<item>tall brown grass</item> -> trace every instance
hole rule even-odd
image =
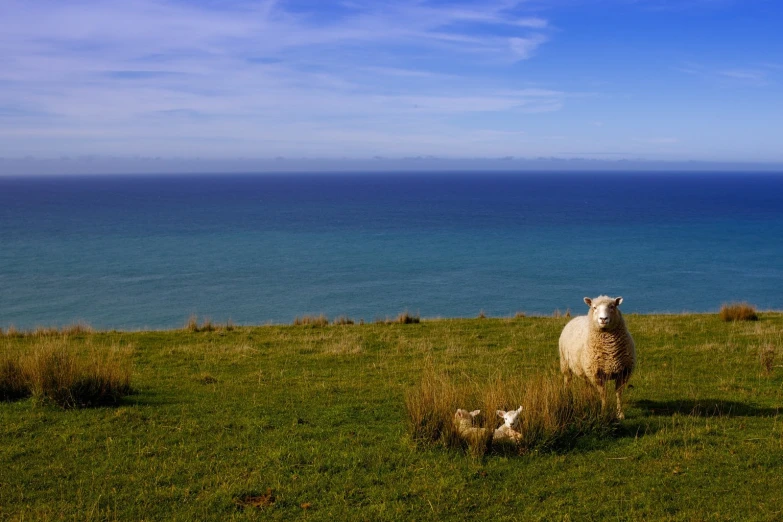
[[[40,340],[30,352],[16,356],[6,355],[0,366],[0,389],[5,400],[32,396],[40,402],[58,405],[64,409],[115,404],[124,396],[132,392],[130,381],[131,373],[130,360],[127,353],[114,348],[92,348],[86,353],[78,354],[64,338]]]
[[[353,325],[355,321],[351,319],[346,316],[340,316],[334,320],[332,324],[337,325]]]
[[[771,344],[768,344],[761,347],[760,352],[760,361],[764,375],[769,376],[773,373],[775,360],[776,356],[776,350],[775,346]]]
[[[39,326],[32,330],[18,330],[12,325],[7,328],[4,333],[0,328],[0,336],[4,335],[8,337],[36,337],[40,338],[45,337],[70,336],[85,334],[94,332],[94,330],[87,322],[80,321],[70,325],[65,325],[59,328],[55,326],[49,327]]]
[[[758,320],[758,315],[755,306],[751,305],[746,302],[739,303],[723,304],[719,313],[720,319],[727,322],[734,321],[754,321]]]
[[[378,318],[373,321],[377,324],[417,324],[421,322],[421,318],[418,314],[414,315],[406,310],[398,315],[396,318]]]
[[[7,401],[29,397],[31,393],[26,381],[23,369],[18,358],[13,357],[8,354],[3,354],[0,358],[0,400]]]
[[[321,315],[315,316],[306,315],[301,317],[297,316],[293,321],[293,325],[301,326],[304,325],[306,326],[321,327],[329,325],[329,319],[323,314],[319,314]]]
[[[525,379],[514,377],[498,378],[491,382],[468,382],[458,385],[453,378],[429,365],[424,371],[419,385],[409,390],[405,399],[410,434],[415,441],[425,444],[440,444],[452,448],[464,448],[474,455],[481,455],[491,448],[498,451],[523,454],[533,450],[546,451],[572,447],[581,436],[606,436],[612,432],[617,419],[613,405],[608,405],[606,413],[602,412],[599,395],[585,383],[575,379],[567,389],[559,375],[545,374]],[[491,445],[491,433],[503,422],[496,415],[496,410],[514,409],[523,405],[520,423],[521,440],[516,444]],[[479,409],[483,411],[474,425],[486,428],[485,436],[467,440],[459,436],[453,423],[456,408]]]
[[[215,326],[209,318],[205,318],[199,326],[197,315],[193,314],[188,319],[185,325],[184,329],[191,332],[212,332],[216,330]],[[227,330],[233,329],[233,327],[229,329],[228,327],[229,323],[227,323]]]

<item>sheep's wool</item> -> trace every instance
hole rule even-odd
[[[571,374],[584,377],[601,392],[602,402],[605,406],[605,385],[607,380],[614,380],[616,386],[618,415],[622,418],[621,397],[622,391],[636,364],[635,344],[632,337],[628,331],[618,306],[622,298],[613,299],[606,296],[601,296],[591,301],[585,301],[592,305],[588,315],[576,317],[567,324],[563,330],[559,342],[561,370],[567,383]],[[602,329],[593,318],[594,307],[611,307],[609,323]]]

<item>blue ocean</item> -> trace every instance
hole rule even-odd
[[[581,173],[439,173],[123,176],[0,178],[0,327],[28,328],[69,324],[81,320],[99,329],[153,329],[181,327],[192,313],[219,323],[230,319],[238,324],[290,323],[298,314],[323,314],[370,321],[408,311],[427,317],[509,316],[519,312],[550,315],[554,310],[583,312],[583,296],[623,295],[625,313],[716,311],[724,302],[747,301],[762,309],[783,309],[783,175],[738,173]]]

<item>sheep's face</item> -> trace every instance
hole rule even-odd
[[[522,411],[522,405],[516,410],[512,410],[508,411],[498,410],[496,412],[499,417],[503,418],[505,426],[511,428],[515,428],[518,423],[519,417]]]
[[[591,322],[600,329],[612,329],[618,321],[620,316],[619,306],[623,301],[622,297],[612,298],[605,296],[601,296],[594,299],[585,297],[584,302],[591,308],[588,315]]]
[[[480,414],[480,410],[475,410],[470,412],[464,409],[458,409],[454,415],[455,421],[468,421],[472,423],[475,417]]]

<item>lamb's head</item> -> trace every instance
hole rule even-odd
[[[468,411],[464,409],[457,409],[457,410],[454,416],[454,421],[460,423],[467,422],[472,425],[474,418],[480,414],[480,410]]]
[[[503,418],[504,422],[504,425],[515,430],[518,426],[519,416],[523,409],[522,405],[518,409],[506,411],[502,410],[496,410],[497,416]]]
[[[600,296],[593,299],[585,297],[584,301],[590,308],[588,315],[591,324],[600,329],[612,329],[623,323],[619,305],[624,301],[622,297],[611,298],[607,296]]]

